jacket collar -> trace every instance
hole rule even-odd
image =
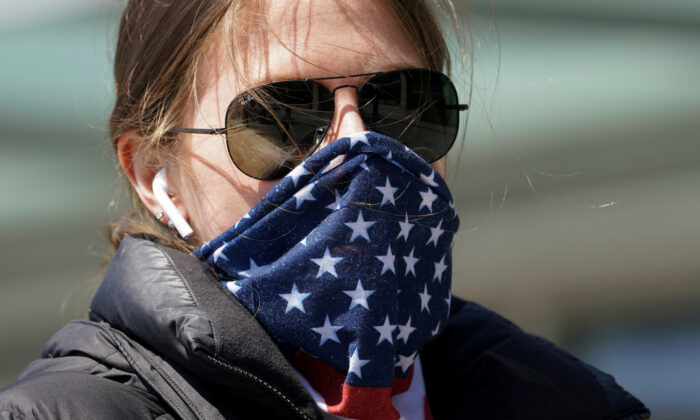
[[[245,395],[246,399],[271,409],[276,403],[278,413],[295,413],[297,417],[321,419],[321,413],[276,345],[248,311],[220,285],[208,267],[191,255],[178,252],[144,238],[127,237],[123,241],[91,305],[91,318],[96,321],[105,321],[186,369],[204,383],[213,383],[227,395]],[[613,378],[578,360],[544,340],[526,334],[500,316],[477,305],[453,298],[452,313],[445,331],[421,351],[426,388],[431,408],[437,418],[488,417],[509,418],[540,418],[543,412],[558,418],[603,418],[640,419],[649,417],[649,411],[636,399],[615,383]]]
[[[261,399],[272,400],[296,412],[300,417],[315,418],[319,413],[315,403],[305,390],[293,369],[269,336],[249,312],[221,286],[209,267],[192,255],[179,252],[154,242],[145,237],[126,237],[117,252],[91,304],[90,319],[105,321],[184,367],[197,377],[251,396],[259,395]]]

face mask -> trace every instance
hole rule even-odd
[[[282,180],[238,223],[220,236],[196,250],[195,254],[215,268],[226,286],[262,325],[296,368],[325,399],[329,412],[347,417],[361,417],[370,406],[373,416],[384,418],[397,417],[390,400],[392,395],[402,392],[410,386],[414,362],[422,347],[444,327],[449,313],[451,274],[451,248],[459,223],[448,188],[441,177],[424,160],[395,140],[367,131],[337,140],[311,156]]]

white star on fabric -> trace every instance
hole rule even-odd
[[[406,263],[406,267],[405,276],[406,276],[410,273],[412,273],[414,277],[416,277],[415,268],[415,264],[421,259],[413,257],[414,251],[415,247],[414,246],[408,256],[403,256],[403,260],[404,259]]]
[[[432,296],[428,293],[427,288],[427,284],[424,285],[424,290],[422,293],[418,293],[420,297],[421,301],[421,313],[424,309],[425,310],[430,314],[430,310],[428,306],[428,303]]]
[[[414,351],[411,355],[407,356],[401,355],[399,355],[399,360],[395,365],[396,367],[400,367],[401,368],[403,373],[406,373],[409,368],[413,365],[417,352]]]
[[[247,219],[251,218],[250,214],[248,213],[247,212],[244,216],[235,223],[234,227],[237,228],[240,223],[245,219]]]
[[[237,228],[240,223],[245,219],[247,219],[251,218],[250,214],[248,213],[247,212],[244,216],[235,223],[234,228]]]
[[[342,292],[352,298],[348,311],[352,309],[356,306],[361,306],[369,310],[367,299],[370,296],[376,291],[372,290],[364,290],[360,280],[359,279],[354,290],[347,290]]]
[[[303,238],[300,242],[302,245],[307,246],[307,244],[308,234],[307,236]]]
[[[430,228],[431,234],[431,236],[428,241],[426,245],[433,243],[436,248],[437,246],[437,242],[441,235],[445,232],[441,227],[442,220],[441,219],[438,225],[438,226],[434,228]]]
[[[386,159],[391,161],[392,159],[393,161],[393,156],[391,150],[387,153]]]
[[[436,329],[431,330],[431,336],[433,336],[437,335],[438,332],[440,327],[440,322],[439,320],[435,328]]]
[[[227,255],[222,254],[222,252],[226,246],[228,244],[224,244],[216,250],[215,251],[213,254],[213,258],[215,263],[218,262],[219,258],[220,258],[226,261],[230,261],[229,260],[226,256]]]
[[[448,265],[444,262],[445,258],[444,254],[442,258],[439,262],[434,263],[435,271],[435,272],[433,280],[437,279],[441,284],[443,272],[447,269]]]
[[[330,161],[322,171],[321,174],[324,174],[330,171],[335,168],[341,164],[345,161],[347,155],[344,154],[342,155],[337,156]]]
[[[238,227],[238,224],[242,222],[242,221],[246,219],[250,219],[250,212],[249,212],[245,214],[239,219],[241,220],[238,220],[234,226],[234,227]]]
[[[408,240],[409,234],[411,230],[415,225],[409,222],[409,220],[406,211],[405,216],[405,221],[403,222],[398,222],[400,226],[400,231],[397,237],[397,239],[404,237],[407,242]]]
[[[449,315],[451,303],[451,299],[452,295],[451,294],[451,290],[448,290],[448,295],[444,300],[446,301],[447,307],[448,308],[447,312]]]
[[[419,192],[420,196],[421,196],[422,200],[419,206],[419,212],[423,207],[427,207],[431,213],[433,211],[432,206],[434,202],[437,198],[437,195],[433,193],[432,189],[428,187],[428,190],[424,192]]]
[[[239,274],[245,277],[249,277],[257,271],[265,268],[269,266],[267,265],[258,266],[255,261],[251,258],[249,258],[250,268],[247,270],[239,272]]]
[[[336,331],[337,331],[343,328],[343,326],[335,326],[331,325],[328,315],[326,315],[325,320],[323,326],[320,327],[310,328],[315,332],[321,335],[320,340],[319,346],[322,346],[326,341],[330,340],[335,342],[340,343],[340,340],[338,339]]]
[[[383,264],[382,270],[380,276],[389,270],[396,274],[394,266],[395,262],[395,257],[392,252],[390,245],[389,244],[387,254],[382,256],[376,256],[376,258],[380,260]]]
[[[364,360],[359,357],[357,348],[356,348],[349,360],[349,369],[348,374],[353,373],[359,377],[357,378],[362,378],[361,368],[370,362],[370,359],[366,359]]]
[[[357,220],[354,222],[343,223],[348,227],[352,229],[352,234],[349,242],[352,243],[356,238],[361,237],[365,239],[369,242],[371,242],[367,229],[377,222],[372,221],[370,222],[365,222],[363,218],[362,211],[360,211]]]
[[[349,136],[350,140],[350,149],[351,149],[358,143],[364,143],[369,146],[371,146],[370,145],[365,132],[361,132],[363,133],[355,133]]]
[[[367,158],[367,156],[365,155],[363,155],[363,163],[360,164],[360,167],[367,171],[371,171],[366,162]]]
[[[433,169],[430,174],[431,175],[427,176],[421,173],[420,176],[420,180],[427,185],[434,187],[438,187],[438,185],[434,180],[435,175],[435,171]]]
[[[392,203],[395,207],[395,200],[394,193],[399,189],[396,187],[394,187],[390,184],[389,177],[387,176],[385,185],[383,187],[375,186],[375,188],[381,192],[383,196],[380,205],[384,205],[386,203]]]
[[[392,333],[396,328],[398,326],[390,324],[389,318],[387,314],[383,325],[373,326],[373,328],[377,330],[380,334],[377,344],[377,346],[384,341],[386,341],[393,345],[393,340]]]
[[[399,333],[397,337],[397,340],[403,340],[406,345],[410,335],[411,334],[416,330],[416,328],[411,326],[411,316],[409,316],[409,318],[406,324],[402,325],[398,324],[399,332]]]
[[[311,192],[315,185],[315,183],[312,183],[305,186],[293,195],[296,199],[296,209],[298,209],[304,201],[315,201],[316,199]]]
[[[237,281],[229,281],[225,283],[226,288],[231,292],[231,293],[236,294],[241,288]]]
[[[307,175],[311,174],[311,172],[307,170],[304,164],[304,162],[293,169],[287,176],[287,177],[291,177],[294,185],[296,187],[298,182],[301,177]]]
[[[325,252],[322,258],[311,258],[311,261],[320,266],[316,278],[320,277],[326,272],[332,275],[337,278],[338,276],[335,269],[335,265],[339,262],[345,258],[343,257],[332,257],[329,250],[327,246]]]
[[[337,192],[338,191],[334,191],[335,201],[332,203],[326,206],[325,208],[331,210],[336,210],[340,209],[342,204],[343,204],[344,200]]]
[[[312,294],[310,293],[300,293],[295,283],[294,282],[290,293],[282,294],[278,294],[287,301],[287,304],[285,313],[291,312],[290,311],[295,308],[299,310],[303,313],[305,313],[305,309],[303,305],[303,300]]]

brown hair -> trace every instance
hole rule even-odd
[[[138,152],[157,168],[178,156],[178,142],[170,130],[181,125],[187,111],[196,99],[198,69],[205,53],[210,46],[210,38],[222,28],[232,28],[238,11],[253,4],[259,5],[264,0],[202,0],[185,2],[142,0],[129,0],[126,5],[120,24],[114,63],[114,73],[116,88],[116,102],[109,121],[109,127],[112,144],[116,148],[119,137],[129,131],[134,130],[141,137]],[[437,19],[438,12],[460,30],[451,0],[405,0],[383,0],[390,8],[420,53],[427,68],[439,70],[449,70],[450,63],[446,44]],[[129,212],[118,221],[111,225],[109,238],[115,250],[125,235],[140,232],[152,235],[165,244],[179,250],[192,250],[193,246],[180,238],[152,216],[129,185]]]

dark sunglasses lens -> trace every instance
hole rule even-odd
[[[226,119],[227,135],[227,145],[230,156],[236,166],[247,175],[257,179],[268,180],[279,179],[300,163],[318,147],[324,137],[333,115],[333,99],[331,93],[323,86],[317,83],[301,81],[286,81],[272,83],[242,94],[235,98],[229,108]]]
[[[457,135],[459,123],[459,111],[457,94],[454,86],[443,73],[422,69],[409,69],[389,72],[372,77],[362,87],[359,94],[362,119],[369,129],[386,135],[400,141],[428,162],[432,162],[444,156],[452,146]]]

